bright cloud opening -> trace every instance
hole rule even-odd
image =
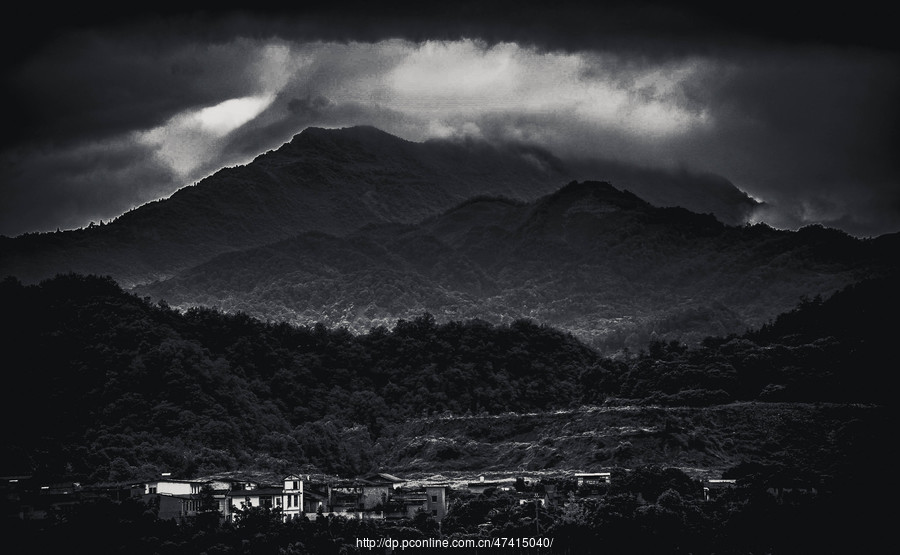
[[[184,112],[173,117],[164,125],[146,132],[138,133],[135,139],[140,143],[155,148],[156,156],[181,176],[186,177],[204,161],[209,158],[218,151],[221,139],[256,117],[271,104],[275,97],[272,93],[227,100],[216,105],[189,112]]]
[[[651,139],[680,134],[709,121],[706,110],[688,109],[682,101],[682,89],[698,72],[702,65],[698,60],[682,60],[672,65],[622,68],[612,55],[591,55],[539,51],[507,42],[489,47],[476,41],[466,40],[453,42],[427,42],[421,45],[407,45],[409,52],[386,77],[385,82],[389,92],[386,104],[399,110],[416,112],[419,116],[440,121],[428,123],[430,127],[444,130],[450,120],[467,121],[487,115],[501,113],[574,115],[584,122]]]
[[[258,115],[271,104],[275,95],[261,95],[227,100],[216,105],[201,109],[192,116],[201,130],[205,131],[217,137],[221,137],[251,120]]]

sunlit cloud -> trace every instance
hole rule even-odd
[[[488,49],[472,41],[454,42],[428,42],[418,47],[407,45],[410,51],[405,60],[386,77],[396,102],[401,102],[427,112],[441,113],[450,110],[468,109],[481,111],[502,108],[525,101],[527,91],[522,90],[523,74],[523,65],[518,57],[519,50],[514,44],[500,44]]]
[[[199,179],[203,170],[248,161],[258,152],[245,154],[245,159],[220,158],[233,132],[251,123],[258,129],[289,129],[288,136],[274,136],[259,151],[277,146],[302,128],[291,129],[288,122],[293,117],[301,126],[307,124],[329,126],[371,123],[411,140],[465,136],[491,139],[548,142],[552,146],[567,148],[565,131],[573,125],[598,128],[607,138],[619,133],[627,144],[605,146],[618,154],[633,149],[633,143],[675,138],[711,121],[708,111],[685,102],[683,89],[705,64],[702,60],[690,59],[638,66],[625,65],[613,54],[591,54],[541,51],[511,43],[488,45],[476,40],[410,42],[396,39],[372,43],[272,43],[244,41],[245,62],[257,65],[255,70],[241,73],[254,76],[246,85],[260,92],[177,113],[161,126],[135,134],[139,143],[154,147],[155,155],[187,181]],[[327,118],[342,113],[361,115],[353,105],[373,114],[396,114],[395,121],[349,121]],[[303,98],[320,98],[316,109],[298,110]],[[536,119],[549,124],[542,127],[528,122]]]
[[[231,99],[210,107],[204,108],[189,116],[189,120],[196,123],[198,128],[215,137],[221,137],[254,118],[271,103],[274,98],[273,94],[260,96]]]
[[[269,94],[227,100],[215,105],[176,115],[164,125],[136,135],[138,142],[155,148],[156,156],[165,162],[180,175],[187,176],[220,148],[220,139],[253,119],[272,103],[274,95]]]
[[[203,175],[194,175],[195,170],[209,164],[212,159],[224,163],[219,154],[227,143],[228,135],[260,116],[275,100],[277,95],[288,82],[310,62],[309,57],[292,52],[291,46],[281,41],[269,42],[257,40],[240,39],[231,44],[215,50],[241,51],[243,58],[237,63],[241,70],[235,73],[242,83],[241,88],[253,94],[226,99],[212,105],[190,108],[174,115],[161,125],[148,130],[135,131],[129,137],[153,149],[158,160],[166,164],[186,181],[196,180]],[[202,60],[205,53],[193,53]]]
[[[378,35],[387,39],[305,37],[303,32],[260,33],[261,27],[242,34],[237,26],[210,40],[201,33],[163,42],[154,35],[98,34],[48,48],[22,68],[12,81],[32,110],[19,129],[31,137],[30,158],[17,165],[17,183],[44,183],[59,179],[36,153],[42,148],[68,148],[87,141],[107,145],[130,145],[156,173],[159,183],[130,181],[135,205],[152,192],[165,196],[224,167],[247,163],[261,153],[276,148],[309,126],[332,127],[372,125],[411,141],[458,136],[536,144],[567,160],[592,158],[653,168],[682,168],[721,175],[768,206],[761,216],[772,219],[776,202],[795,221],[846,221],[853,209],[894,227],[898,216],[896,197],[896,93],[900,88],[894,56],[849,49],[826,49],[819,47],[710,49],[706,47],[656,51],[640,40],[623,49],[600,40],[595,47],[575,48],[561,32],[560,41],[519,43],[514,36],[453,40],[406,40],[407,33]],[[26,203],[41,204],[21,189],[22,198],[5,196],[11,212],[22,212]],[[5,234],[29,230],[26,224],[0,228]],[[96,153],[102,158],[118,151],[111,146]],[[858,203],[866,195],[885,202]],[[82,168],[85,182],[92,182],[89,168]],[[66,183],[82,180],[73,173]],[[60,199],[70,189],[58,188]]]
[[[469,127],[485,114],[510,113],[525,115],[558,115],[562,117],[574,117],[628,134],[653,138],[685,132],[710,120],[709,112],[684,107],[680,88],[694,76],[701,62],[697,60],[683,60],[662,68],[653,66],[633,69],[625,81],[618,71],[597,71],[591,66],[598,61],[580,54],[540,51],[508,43],[487,46],[476,41],[465,40],[453,42],[427,42],[418,46],[408,44],[409,53],[385,79],[390,91],[387,103],[416,112],[428,121],[426,127],[443,136],[448,135],[455,122]],[[616,60],[609,60],[607,65],[614,66]]]

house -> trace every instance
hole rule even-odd
[[[299,476],[291,474],[283,478],[283,488],[281,496],[278,500],[276,506],[281,508],[283,512],[285,520],[297,518],[304,514],[305,510],[304,497],[304,482]]]
[[[611,476],[611,472],[599,472],[597,473],[579,473],[575,474],[578,487],[586,486],[590,487],[610,483]]]
[[[184,495],[199,494],[201,488],[205,482],[198,481],[171,479],[162,479],[151,481],[144,484],[144,495],[164,494],[171,495]]]
[[[393,493],[385,505],[385,518],[390,520],[407,519],[415,518],[419,513],[424,513],[439,521],[445,517],[449,508],[449,486],[442,484],[432,484],[416,488],[400,488]]]
[[[386,473],[376,473],[363,477],[364,480],[373,483],[385,483],[390,484],[392,489],[402,488],[406,484],[406,480],[400,478]]]
[[[215,475],[196,479],[201,483],[210,487],[215,491],[241,491],[252,490],[260,487],[259,482],[243,477],[238,477]]]
[[[334,482],[330,487],[331,500],[335,512],[347,512],[341,509],[371,511],[385,504],[388,500],[393,489],[393,483],[386,481],[373,482],[361,479]]]
[[[449,488],[447,485],[429,485],[425,487],[426,493],[426,505],[425,509],[435,520],[440,521],[446,516],[449,506],[448,492]]]
[[[223,519],[230,522],[238,511],[259,507],[281,510],[285,521],[302,517],[315,518],[319,515],[335,515],[363,519],[412,518],[423,512],[438,520],[444,519],[449,507],[449,486],[445,484],[430,484],[411,491],[399,486],[406,481],[388,474],[373,474],[366,479],[342,480],[331,483],[306,482],[298,475],[292,474],[284,477],[279,485],[265,485],[249,480],[215,477],[196,480],[160,479],[143,484],[138,491],[146,500],[154,500],[159,506],[159,518],[176,520],[196,516],[201,510],[201,503],[208,502],[211,494]],[[492,482],[480,482],[487,488]]]
[[[423,488],[417,488],[413,489],[399,489],[393,493],[387,507],[385,517],[386,519],[393,520],[411,519],[416,517],[421,512],[425,512],[429,513],[427,491]]]
[[[146,495],[157,500],[158,506],[158,518],[165,520],[177,520],[196,515],[199,508],[199,501],[189,494],[154,493]]]
[[[485,490],[492,488],[496,488],[505,491],[513,490],[513,486],[509,482],[499,481],[487,481],[482,474],[477,482],[471,482],[467,484],[467,488],[474,493],[484,493]]]
[[[246,490],[238,490],[230,491],[226,494],[226,498],[230,500],[230,506],[241,509],[245,509],[253,507],[261,507],[271,509],[277,508],[283,504],[283,499],[284,490],[280,487],[272,486],[264,487]]]
[[[358,480],[342,480],[328,485],[328,503],[331,513],[353,518],[375,517],[374,512],[382,513],[376,516],[383,519],[383,513],[375,510],[377,506],[386,502],[390,488],[388,484],[379,485],[356,479]]]
[[[143,496],[145,501],[155,500],[158,504],[158,518],[163,519],[178,519],[195,515],[199,509],[199,494],[205,482],[193,480],[183,480],[167,478],[151,481],[143,483]]]
[[[241,509],[253,507],[281,508],[285,500],[283,487],[277,486],[262,486],[253,480],[215,477],[196,480],[186,480],[167,478],[150,481],[143,485],[143,495],[146,500],[154,499],[159,505],[159,519],[180,519],[197,515],[201,508],[201,492],[205,486],[210,488],[213,498],[217,503],[219,512],[224,520],[231,521],[234,515],[234,508]]]
[[[380,482],[362,482],[360,499],[363,510],[373,510],[380,507],[382,511],[385,504],[386,504],[394,487],[393,483],[384,481]]]
[[[215,475],[199,478],[195,481],[201,484],[196,490],[195,496],[200,494],[200,490],[207,485],[212,491],[212,495],[218,506],[219,513],[225,521],[231,521],[233,517],[233,507],[239,507],[242,500],[246,506],[248,496],[244,492],[253,492],[260,489],[261,485],[258,481],[237,473],[231,474]],[[279,499],[272,494],[271,500],[264,495],[261,499],[258,492],[249,496],[252,506],[257,506],[261,503],[265,504],[271,501],[272,506],[278,506]],[[192,516],[197,513],[189,509],[186,516]]]
[[[305,487],[302,498],[302,509],[307,518],[314,519],[320,514],[324,514],[330,512],[329,498],[327,485],[322,485],[320,490],[316,484],[309,484]]]
[[[733,479],[708,479],[703,482],[703,495],[704,501],[709,501],[715,499],[723,490],[734,487],[737,481]]]

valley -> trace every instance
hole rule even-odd
[[[81,515],[110,510],[95,521],[146,530],[120,542],[153,537],[193,550],[243,544],[243,534],[296,546],[304,540],[350,546],[350,536],[391,533],[429,537],[442,531],[459,538],[532,530],[531,509],[556,533],[576,535],[558,553],[590,546],[597,534],[624,548],[638,530],[650,550],[675,541],[700,553],[756,544],[761,551],[792,544],[808,534],[790,532],[787,544],[757,538],[739,519],[783,528],[799,515],[804,522],[821,522],[820,510],[843,522],[871,505],[871,475],[883,475],[887,459],[881,453],[892,424],[892,328],[899,307],[897,234],[861,239],[820,226],[779,231],[763,224],[724,223],[712,214],[657,204],[605,181],[571,181],[547,152],[501,150],[475,143],[410,143],[371,128],[306,131],[245,167],[227,168],[171,197],[83,230],[0,238],[0,302],[10,399],[0,406],[5,441],[0,449],[0,474],[8,476],[7,517],[27,521],[30,499],[38,499],[42,516],[32,526],[49,544],[72,533],[59,510]],[[456,493],[446,512],[387,522],[382,504],[381,519],[344,516],[286,521],[274,506],[200,511],[198,492],[162,507],[158,491],[134,496],[135,487],[175,475],[200,489],[206,476],[261,476],[243,499],[274,499],[277,482],[298,472],[325,478],[325,488],[372,473],[402,474],[412,485],[447,487],[521,477],[572,490],[573,475],[600,471],[617,477],[603,488],[558,496],[545,513],[507,488]],[[32,490],[16,504],[18,480],[93,500],[66,505]],[[727,182],[713,181],[733,215],[749,207]],[[395,510],[430,506],[423,492],[398,495]],[[719,499],[701,484],[726,483],[729,489]],[[680,519],[669,540],[655,534]],[[709,192],[710,182],[698,181],[694,193]]]

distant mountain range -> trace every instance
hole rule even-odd
[[[136,293],[166,300],[176,307],[203,305],[247,313],[260,318],[304,324],[322,322],[360,332],[429,311],[441,321],[476,318],[502,324],[525,317],[569,331],[595,347],[640,349],[651,339],[677,339],[694,343],[706,336],[739,333],[750,326],[758,326],[795,305],[801,297],[829,293],[847,284],[891,270],[898,236],[863,241],[833,230],[810,226],[798,232],[778,231],[765,226],[733,227],[680,208],[657,208],[633,195],[601,182],[574,182],[529,204],[503,198],[477,198],[416,224],[373,224],[342,237],[310,232],[277,243],[220,256],[166,280],[135,288]]]
[[[457,143],[449,142],[411,143],[368,126],[337,130],[309,128],[278,149],[261,155],[246,166],[224,168],[193,186],[182,188],[169,198],[147,204],[129,212],[105,226],[60,233],[32,235],[4,241],[0,246],[1,270],[32,282],[66,271],[110,275],[126,286],[165,277],[222,253],[270,243],[309,230],[341,235],[373,222],[413,222],[447,208],[474,195],[488,193],[529,199],[557,187],[563,178],[554,168],[554,161],[542,153],[496,149],[484,143]]]
[[[838,231],[813,226],[796,232],[740,224],[757,203],[722,178],[634,170],[619,164],[568,166],[545,151],[523,146],[496,147],[479,141],[408,142],[368,126],[338,130],[307,129],[276,150],[265,153],[246,166],[227,168],[165,199],[142,206],[105,225],[73,231],[0,238],[0,272],[30,284],[63,272],[109,275],[125,287],[180,308],[203,305],[299,324],[321,323],[363,331],[430,312],[440,321],[478,317],[497,324],[525,317],[567,330],[596,347],[639,349],[652,339],[677,339],[690,342],[759,325],[794,306],[801,297],[829,293],[864,278],[883,275],[896,267],[897,235],[861,241]],[[564,182],[589,168],[622,178],[630,186],[627,192],[604,182]]]
[[[615,164],[598,167],[579,163],[570,168],[549,153],[531,146],[513,145],[498,147],[479,141],[435,140],[414,144],[369,126],[331,130],[308,128],[282,147],[263,154],[245,166],[223,169],[192,186],[185,187],[166,199],[146,204],[105,225],[55,233],[29,234],[13,239],[0,236],[0,273],[14,275],[26,282],[35,282],[62,272],[110,275],[126,287],[168,277],[222,253],[264,245],[311,230],[341,236],[370,223],[412,223],[439,213],[477,195],[500,195],[517,200],[531,200],[553,191],[571,179],[588,172],[595,178],[621,175],[643,198],[661,205],[679,204],[701,212],[711,211],[730,223],[757,203],[722,179],[673,177],[658,173],[622,173],[628,168]]]

